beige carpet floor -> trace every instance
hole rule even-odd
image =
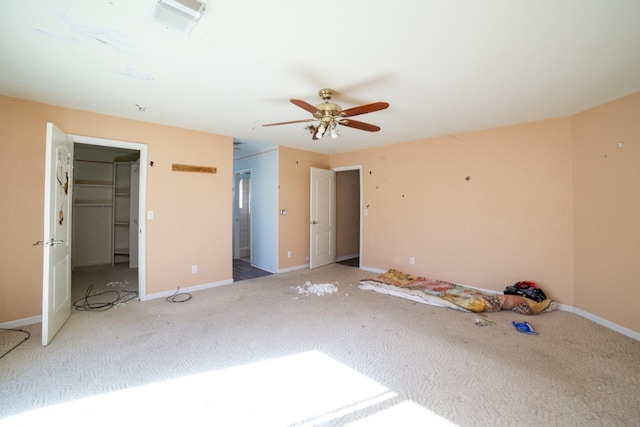
[[[504,311],[487,315],[496,325],[480,327],[474,324],[477,315],[422,304],[358,289],[358,281],[372,273],[337,264],[313,270],[303,270],[273,275],[192,293],[192,300],[173,304],[163,299],[128,302],[103,312],[75,312],[49,346],[41,347],[40,324],[24,327],[32,337],[0,360],[0,425],[152,425],[267,426],[312,425],[390,426],[433,425],[488,426],[640,426],[640,343],[571,313],[558,311],[527,317]],[[338,291],[327,295],[301,294],[298,289],[308,281],[315,284],[334,283]],[[540,334],[533,336],[516,332],[510,321],[527,319]],[[87,272],[74,279],[74,287],[98,281],[119,282],[120,278],[97,279]],[[84,289],[74,290],[75,296],[84,294]]]

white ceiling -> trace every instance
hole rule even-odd
[[[323,3],[300,0],[213,0],[193,32],[188,36],[146,19],[153,0],[5,0],[0,15],[0,94],[104,114],[234,136],[238,141],[284,145],[317,152],[332,153],[569,115],[640,90],[640,0],[353,0]],[[311,114],[288,102],[291,97],[319,105],[318,89],[329,87],[339,92],[333,100],[345,108],[377,101],[390,102],[389,109],[356,117],[383,128],[376,133],[341,127],[339,139],[312,140],[303,123],[263,128],[265,123],[311,118]],[[253,144],[242,144],[236,154]]]

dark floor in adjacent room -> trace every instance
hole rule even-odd
[[[270,275],[271,273],[253,266],[247,261],[243,259],[233,259],[233,278],[234,282],[266,276]]]
[[[337,262],[337,263],[342,265],[354,267],[360,267],[360,264],[359,257],[354,257],[356,258],[352,258],[344,260]]]

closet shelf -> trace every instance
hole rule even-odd
[[[76,178],[75,184],[76,186],[81,187],[98,187],[113,188],[113,183],[111,182],[96,181],[84,180],[77,180]]]
[[[113,204],[111,200],[77,200],[74,202],[74,206],[96,206],[109,207],[113,206]]]
[[[72,262],[74,266],[97,265],[111,263],[129,262],[130,253],[136,254],[137,230],[130,222],[137,210],[137,199],[132,203],[132,161],[117,162],[78,160],[74,162],[74,208],[78,208],[73,216],[74,230],[80,238],[74,238]]]

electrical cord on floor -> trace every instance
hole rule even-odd
[[[175,293],[172,295],[166,298],[166,301],[173,303],[180,303],[188,301],[192,299],[192,295],[190,293],[182,292],[184,293],[179,293],[179,287],[178,287]]]
[[[138,297],[138,291],[122,291],[122,293],[116,290],[110,290],[91,295],[91,291],[93,290],[93,285],[90,285],[87,289],[84,297],[77,300],[73,303],[76,310],[83,311],[105,311],[112,308],[117,305],[127,302]],[[112,295],[112,301],[90,301],[90,299],[94,299],[97,297],[102,297],[105,295]]]
[[[8,329],[0,328],[0,331],[5,331],[18,332],[26,334],[23,339],[14,346],[5,352],[4,354],[0,355],[0,359],[7,355],[9,353],[23,343],[30,338],[30,333],[26,331],[19,329]]]

